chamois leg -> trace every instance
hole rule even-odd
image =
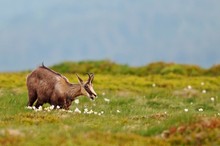
[[[51,97],[49,103],[51,104],[49,105],[54,105],[55,109],[56,108],[58,104],[60,106],[56,97],[56,94],[54,92]]]
[[[66,105],[69,110],[70,105],[71,107],[72,101],[70,99],[66,99]]]
[[[66,98],[59,98],[58,103],[59,101],[59,105],[62,109],[69,110],[69,108],[67,104]]]
[[[35,91],[30,91],[28,92],[29,100],[27,106],[33,106],[34,103],[37,99],[37,95]]]

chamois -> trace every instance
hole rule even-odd
[[[97,95],[93,88],[93,84],[92,83],[94,78],[94,74],[88,74],[89,77],[87,81],[85,82],[76,74],[79,83],[77,84],[73,84],[69,82],[67,78],[60,74],[48,68],[42,64],[42,66],[40,66],[30,73],[27,77],[27,81],[26,81],[28,92],[29,99],[28,104],[28,106],[33,106],[34,102],[35,104],[36,109],[37,108],[45,103],[49,103],[50,105],[59,106],[64,109],[68,109],[72,102],[77,96],[84,95],[89,97],[93,100]]]

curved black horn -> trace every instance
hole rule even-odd
[[[94,78],[94,74],[92,72],[90,75],[91,79],[91,83],[92,83]]]
[[[91,82],[91,78],[90,73],[87,73],[88,77],[89,75],[88,82]]]

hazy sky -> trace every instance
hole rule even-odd
[[[197,64],[203,67],[209,67],[220,62],[220,0],[121,0],[56,0],[0,0],[0,71],[13,71],[27,69],[33,69],[44,61],[45,65],[52,65],[64,61],[94,60],[109,59],[120,63],[132,65],[144,65],[152,62],[159,61],[174,62],[188,64]]]

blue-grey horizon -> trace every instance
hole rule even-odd
[[[220,63],[220,40],[220,8],[220,1],[214,0],[165,0],[141,0],[137,1],[123,0],[101,1],[103,0],[81,1],[74,0],[70,1],[51,0],[45,1],[41,0],[37,1],[31,1],[25,0],[15,1],[10,0],[6,1],[0,1],[0,71],[18,71],[32,69],[39,65],[44,61],[46,65],[51,65],[65,61],[98,60],[108,59],[118,63],[134,66],[139,66],[158,61],[171,62],[186,64],[194,64],[202,67],[207,68]]]

